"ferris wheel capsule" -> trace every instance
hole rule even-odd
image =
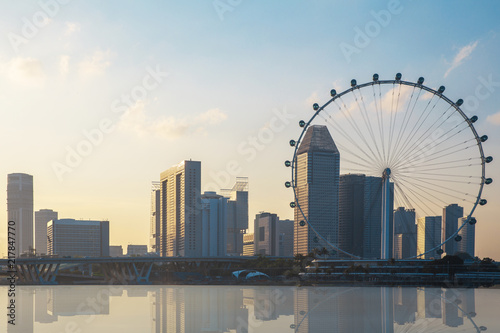
[[[305,224],[306,224],[304,220],[301,220],[299,223],[300,226],[305,226]]]
[[[474,115],[475,116],[472,116],[469,120],[472,122],[470,123],[475,123],[478,119],[478,117]]]
[[[438,90],[438,93],[442,94],[445,90],[445,86],[440,86]]]
[[[313,104],[313,108],[316,112],[319,108],[319,105],[316,103]]]
[[[476,218],[472,217],[471,217],[469,221],[469,224],[472,225],[476,224],[477,222]]]
[[[288,160],[285,161],[285,166],[288,167],[292,166],[291,165],[291,162]]]
[[[299,122],[299,126],[302,127],[304,127],[306,123],[305,122],[304,120],[300,120]]]
[[[395,77],[396,82],[397,81],[401,80],[402,76],[402,74],[401,73],[397,73]]]
[[[443,249],[439,248],[436,252],[439,256],[440,255],[444,253]]]
[[[290,207],[292,208],[296,207],[296,203],[294,202],[290,202]]]
[[[493,157],[492,156],[489,156],[485,157],[485,162],[488,163],[492,162],[493,161]]]
[[[357,85],[357,81],[354,79],[352,79],[351,82],[351,86],[354,87]]]
[[[486,178],[485,180],[485,184],[487,184],[487,185],[491,184],[493,180],[491,179],[493,178]]]
[[[458,235],[453,239],[458,242],[462,240],[462,236]]]
[[[487,200],[485,199],[481,199],[479,202],[480,205],[483,206],[487,204]]]
[[[330,91],[330,94],[333,98],[336,94],[336,91],[337,90],[333,89]]]
[[[373,81],[375,81],[375,82],[379,80],[379,75],[375,73],[374,75],[373,73]]]
[[[287,181],[286,183],[285,181],[285,186],[286,188],[290,188],[291,186],[291,182]]]
[[[464,102],[463,99],[459,99],[459,101],[458,99],[456,103],[454,103],[458,106],[461,106],[463,103]]]
[[[291,147],[292,145],[292,147],[296,145],[296,141],[294,140],[290,140],[289,143]]]
[[[424,77],[419,77],[418,81],[416,82],[420,85],[422,85],[424,82]]]
[[[488,136],[486,135],[484,135],[480,137],[481,142],[484,142],[488,140]]]

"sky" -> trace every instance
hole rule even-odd
[[[312,117],[312,103],[326,103],[331,88],[341,91],[349,88],[351,79],[367,83],[375,72],[383,79],[392,79],[398,71],[410,82],[422,76],[429,87],[446,86],[446,96],[452,100],[465,99],[462,108],[467,115],[480,117],[474,126],[480,135],[487,134],[490,139],[482,145],[486,154],[500,159],[500,75],[499,4],[495,1],[443,1],[438,3],[429,1],[273,1],[222,0],[206,1],[122,1],[43,0],[2,3],[0,15],[0,178],[0,201],[6,202],[6,174],[20,172],[34,175],[35,209],[58,210],[60,218],[110,219],[111,245],[149,244],[150,182],[158,180],[161,172],[185,159],[199,160],[202,164],[202,190],[218,190],[231,187],[237,176],[249,177],[249,219],[262,210],[277,213],[282,219],[294,217],[288,202],[293,201],[293,192],[282,185],[290,178],[290,169],[285,168],[283,162],[294,157],[288,141],[300,137],[298,121]],[[489,203],[476,209],[476,255],[500,260],[500,247],[497,240],[500,193],[498,159],[486,167],[486,175],[494,180],[482,193]],[[0,243],[6,243],[5,227],[0,233]],[[8,221],[5,208],[0,214],[0,220]]]

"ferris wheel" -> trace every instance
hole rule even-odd
[[[432,255],[440,256],[446,243],[459,244],[462,240],[461,231],[469,225],[473,226],[477,222],[473,215],[477,207],[487,204],[487,200],[482,197],[483,187],[493,182],[485,174],[485,165],[494,159],[484,154],[483,143],[489,138],[485,135],[479,135],[474,127],[477,116],[468,117],[461,109],[462,99],[453,102],[444,95],[445,87],[441,86],[436,90],[425,86],[423,76],[415,82],[402,80],[402,75],[398,72],[393,80],[379,80],[378,74],[374,74],[372,81],[360,85],[353,78],[350,88],[338,93],[334,88],[330,92],[330,99],[322,105],[315,103],[313,107],[314,113],[308,121],[299,121],[302,132],[297,140],[290,140],[290,144],[294,149],[293,159],[284,163],[292,169],[291,181],[286,182],[285,186],[294,189],[294,201],[289,204],[295,210],[296,228],[308,228],[314,242],[338,253],[353,258],[366,258],[366,251],[353,251],[351,247],[342,246],[342,241],[325,235],[321,228],[309,214],[310,203],[305,203],[298,193],[301,172],[299,158],[302,141],[307,137],[306,133],[319,125],[328,129],[340,156],[339,175],[341,184],[350,178],[363,177],[380,186],[371,190],[378,195],[357,197],[358,204],[363,200],[365,220],[375,218],[380,239],[377,245],[381,259],[388,259],[393,257],[395,219],[394,210],[399,209],[414,216],[415,233],[434,240],[425,244],[415,244],[417,251],[412,255],[399,259],[422,258]],[[459,210],[461,218],[452,230],[440,235],[425,227],[425,218],[443,216],[443,209],[451,204]],[[337,223],[343,224],[340,216]],[[363,230],[350,230],[359,233]],[[338,208],[343,209],[341,201]],[[445,221],[441,220],[440,228]]]

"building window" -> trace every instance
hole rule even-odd
[[[259,227],[259,241],[265,241],[265,227]]]

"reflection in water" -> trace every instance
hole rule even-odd
[[[120,332],[135,331],[122,321],[137,312],[134,306],[150,303],[149,314],[146,307],[142,316],[141,331],[186,333],[197,332],[227,332],[236,333],[259,332],[306,332],[310,333],[333,332],[417,332],[432,331],[449,332],[469,330],[481,331],[474,321],[476,314],[475,289],[454,289],[399,287],[314,287],[216,286],[54,286],[42,287],[18,286],[16,298],[16,327],[7,324],[7,332],[54,332],[65,331],[57,326],[66,327],[70,324],[76,325],[74,331],[110,332],[105,329],[95,329],[102,323],[112,326],[121,323],[125,328]],[[5,287],[1,287],[3,302],[7,302]],[[3,322],[0,331],[5,331]],[[88,318],[79,321],[75,318]],[[93,320],[100,317],[101,321]]]

